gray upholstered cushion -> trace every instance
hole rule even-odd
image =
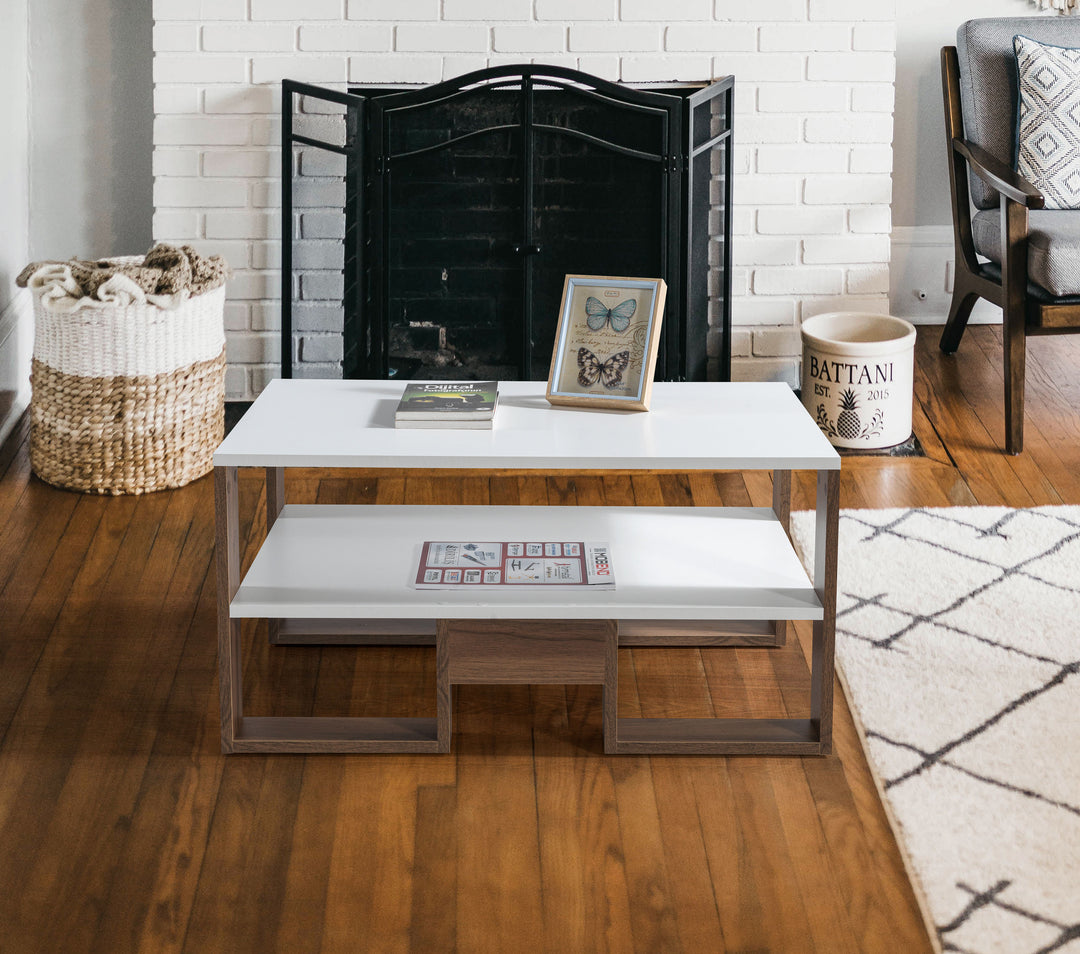
[[[1080,294],[1080,210],[1032,210],[1029,215],[1028,278],[1056,297],[1060,297]],[[972,219],[973,241],[978,253],[1000,264],[1000,210],[995,209],[978,212]]]
[[[1019,33],[1043,43],[1080,48],[1080,18],[1050,17],[993,18],[967,21],[957,31],[957,46],[960,74],[960,85],[965,137],[1009,165],[1013,165],[1017,99],[1016,59],[1013,47],[1013,37]],[[978,208],[987,209],[998,204],[997,192],[987,187],[976,176],[970,176],[971,197]]]

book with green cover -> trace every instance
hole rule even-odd
[[[497,381],[482,382],[411,382],[407,384],[397,408],[395,416],[395,422],[424,426],[419,422],[429,422],[432,427],[444,422],[446,426],[455,426],[453,422],[461,423],[474,422],[474,426],[485,426],[480,422],[492,422],[498,398]]]

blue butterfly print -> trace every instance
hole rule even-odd
[[[609,320],[614,332],[623,333],[628,328],[631,319],[635,312],[637,303],[636,299],[629,299],[609,309],[597,297],[589,296],[586,300],[585,307],[587,324],[591,331],[599,331]]]

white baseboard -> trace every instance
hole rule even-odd
[[[32,302],[30,294],[24,290],[20,290],[0,315],[0,444],[5,439],[28,406],[30,398],[30,368],[33,343],[33,327]]]
[[[895,227],[892,232],[892,256],[890,268],[890,291],[891,313],[917,324],[944,325],[951,303],[954,249],[952,226],[919,226],[915,227]],[[1001,324],[1001,309],[981,299],[974,308],[969,322],[973,324]]]

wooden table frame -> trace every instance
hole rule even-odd
[[[817,471],[816,533],[813,584],[824,610],[824,619],[813,621],[810,719],[636,719],[617,716],[618,647],[631,645],[702,646],[778,646],[785,642],[787,623],[783,619],[760,625],[732,626],[703,633],[700,625],[672,625],[659,632],[636,621],[595,620],[581,621],[521,620],[505,621],[435,620],[434,640],[428,635],[431,626],[407,620],[394,637],[385,636],[389,621],[342,621],[336,626],[299,621],[270,620],[272,642],[337,643],[435,643],[437,659],[436,718],[244,716],[242,706],[241,620],[230,616],[230,604],[239,587],[240,559],[237,466],[215,467],[219,658],[222,746],[224,753],[253,752],[449,753],[451,746],[452,685],[466,683],[596,683],[603,686],[604,750],[609,754],[825,755],[831,753],[839,496],[839,470]],[[284,467],[266,467],[267,534],[285,503]],[[775,470],[772,509],[786,532],[790,522],[791,471]]]

